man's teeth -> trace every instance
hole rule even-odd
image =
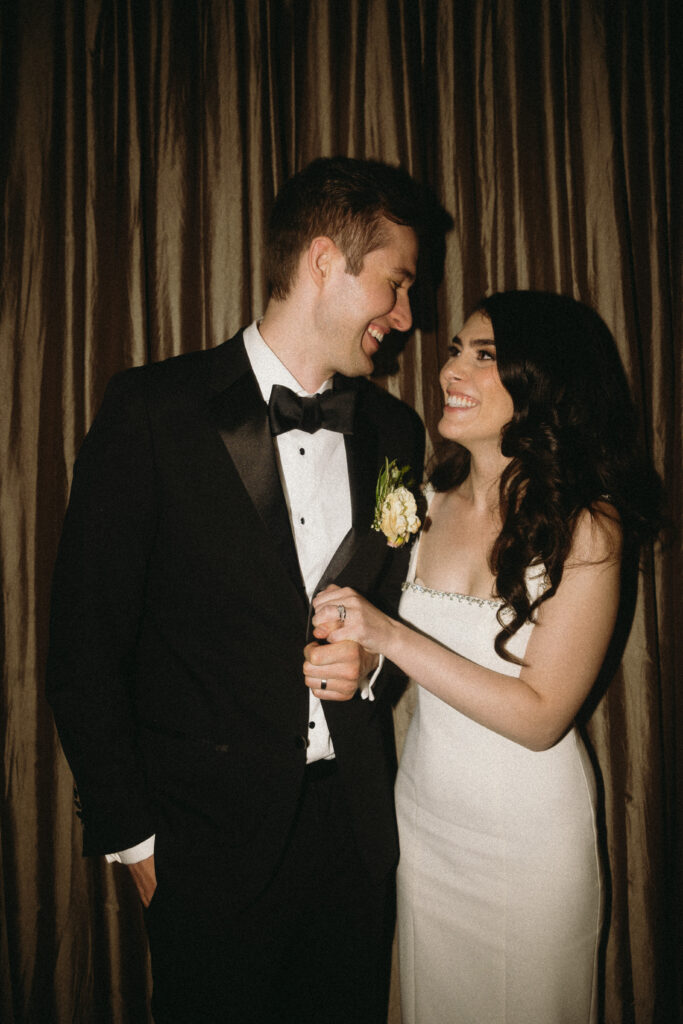
[[[384,336],[384,332],[380,331],[378,328],[372,327],[368,327],[368,333],[380,343],[382,342]]]
[[[472,399],[466,396],[456,395],[448,395],[446,398],[446,404],[448,407],[459,408],[474,408],[477,403]]]

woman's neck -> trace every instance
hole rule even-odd
[[[478,509],[497,513],[499,509],[499,490],[501,475],[510,460],[502,455],[498,449],[495,453],[490,451],[486,452],[471,452],[470,471],[468,476],[459,489],[462,497],[470,501]]]

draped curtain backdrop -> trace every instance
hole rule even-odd
[[[2,888],[0,892],[0,1018],[7,1022],[147,1022],[148,959],[139,908],[124,870],[81,858],[80,826],[72,807],[72,783],[43,693],[50,577],[74,459],[112,373],[128,366],[219,343],[265,308],[262,240],[271,199],[286,177],[318,155],[344,154],[399,162],[434,189],[453,218],[442,281],[434,297],[420,290],[415,335],[381,382],[423,414],[433,441],[439,406],[437,373],[450,339],[482,292],[527,286],[562,291],[596,306],[616,336],[641,411],[646,441],[667,484],[673,520],[681,510],[680,377],[681,298],[680,229],[680,45],[674,0],[164,0],[1,0],[0,175],[3,192],[0,388],[1,555],[4,656],[2,707]],[[611,918],[604,958],[605,1019],[608,1023],[669,1024],[680,1008],[680,753],[675,740],[683,720],[673,672],[681,634],[678,543],[646,559],[626,650],[608,692],[597,692],[587,728],[603,781],[605,834],[611,889]],[[396,712],[399,738],[406,732],[410,693]],[[390,1020],[400,1020],[395,983]]]

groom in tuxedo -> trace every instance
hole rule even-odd
[[[262,317],[218,347],[127,371],[114,378],[79,455],[54,577],[47,689],[63,746],[76,780],[87,855],[106,855],[127,865],[145,907],[154,981],[153,1010],[156,1023],[233,1022],[379,1023],[386,1019],[397,846],[392,793],[396,762],[386,670],[354,641],[326,646],[310,641],[311,596],[330,582],[354,587],[379,606],[395,613],[408,554],[372,530],[376,479],[387,458],[421,473],[424,450],[423,427],[414,411],[365,379],[385,335],[412,326],[408,292],[415,276],[422,211],[420,190],[403,170],[371,161],[333,158],[317,160],[287,182],[275,202],[267,242],[269,301]]]

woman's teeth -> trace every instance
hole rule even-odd
[[[454,408],[474,408],[477,403],[472,399],[467,396],[457,395],[448,395],[446,398],[446,406]]]

